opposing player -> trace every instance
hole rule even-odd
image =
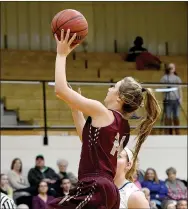
[[[114,182],[118,188],[120,193],[120,209],[138,208],[141,209],[148,209],[150,208],[149,203],[146,199],[144,193],[141,191],[139,189],[133,182],[132,184],[132,177],[136,169],[133,165],[133,154],[131,150],[126,147],[123,151],[119,154],[117,162],[117,170],[116,175],[114,179]]]
[[[78,174],[79,182],[77,187],[71,191],[69,196],[55,200],[50,204],[52,208],[57,208],[78,209],[82,208],[87,209],[118,209],[120,202],[119,192],[113,181],[116,172],[117,158],[117,153],[122,151],[129,139],[130,129],[126,115],[136,110],[141,106],[143,99],[143,91],[146,95],[146,102],[145,106],[146,110],[146,117],[142,122],[139,130],[135,152],[135,158],[136,158],[142,144],[150,132],[160,112],[159,106],[153,94],[149,89],[145,89],[131,77],[127,77],[117,83],[114,87],[110,88],[105,99],[105,106],[98,101],[89,99],[84,97],[75,91],[69,88],[67,84],[65,67],[66,65],[66,58],[68,55],[75,47],[71,48],[70,45],[74,41],[76,34],[69,40],[70,29],[69,29],[64,37],[64,32],[62,29],[60,42],[55,35],[57,46],[57,52],[55,68],[55,94],[73,108],[89,116],[87,120],[82,122],[82,126],[79,134],[83,142]]]

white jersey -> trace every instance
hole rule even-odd
[[[125,181],[124,185],[119,189],[120,197],[120,209],[128,209],[128,200],[131,194],[137,191],[141,191],[140,190],[134,183],[127,181]]]
[[[0,209],[16,209],[16,206],[13,200],[9,197],[3,193],[0,193]]]

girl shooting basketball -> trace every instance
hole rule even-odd
[[[105,102],[105,106],[98,101],[89,99],[84,97],[75,91],[68,87],[66,77],[66,72],[65,68],[66,64],[66,56],[77,46],[71,47],[71,45],[76,37],[76,33],[69,39],[70,30],[68,30],[64,38],[64,32],[62,29],[60,41],[58,39],[56,34],[57,52],[55,68],[55,91],[58,97],[64,101],[74,109],[79,111],[89,116],[85,123],[82,119],[79,127],[80,131],[79,134],[83,142],[78,174],[79,182],[77,187],[71,191],[68,197],[57,199],[50,204],[52,208],[57,208],[78,209],[82,208],[87,209],[119,209],[120,199],[118,190],[113,181],[116,172],[117,158],[117,153],[120,153],[126,145],[129,139],[130,129],[128,121],[125,118],[126,115],[133,112],[140,107],[143,100],[143,94],[146,94],[146,102],[145,106],[147,115],[140,125],[134,156],[135,160],[137,156],[142,144],[150,132],[160,112],[159,106],[151,90],[142,88],[140,84],[136,82],[133,78],[127,77],[117,83],[114,87],[110,88],[104,102]]]
[[[120,209],[127,209],[131,208],[148,209],[150,208],[149,204],[145,197],[144,193],[138,189],[136,185],[132,182],[132,177],[136,169],[136,165],[135,163],[133,167],[133,154],[131,150],[126,147],[123,151],[119,154],[117,162],[117,170],[116,175],[114,179],[114,182],[118,188],[120,193]]]

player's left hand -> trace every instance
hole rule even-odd
[[[68,56],[69,53],[79,45],[76,45],[72,47],[71,46],[71,45],[75,39],[76,37],[76,33],[74,33],[74,35],[70,38],[69,39],[70,35],[70,29],[68,29],[66,34],[64,37],[64,31],[62,28],[61,33],[61,38],[59,42],[57,35],[56,34],[54,35],[55,37],[56,42],[57,46],[57,54],[63,56]]]

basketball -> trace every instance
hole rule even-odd
[[[80,43],[84,40],[88,33],[88,24],[86,18],[78,11],[71,9],[68,9],[61,11],[55,15],[51,23],[51,27],[53,35],[56,34],[58,38],[60,41],[61,31],[63,28],[65,32],[64,35],[66,35],[67,30],[70,29],[70,39],[75,33],[77,34],[75,39],[71,45],[73,46]]]

